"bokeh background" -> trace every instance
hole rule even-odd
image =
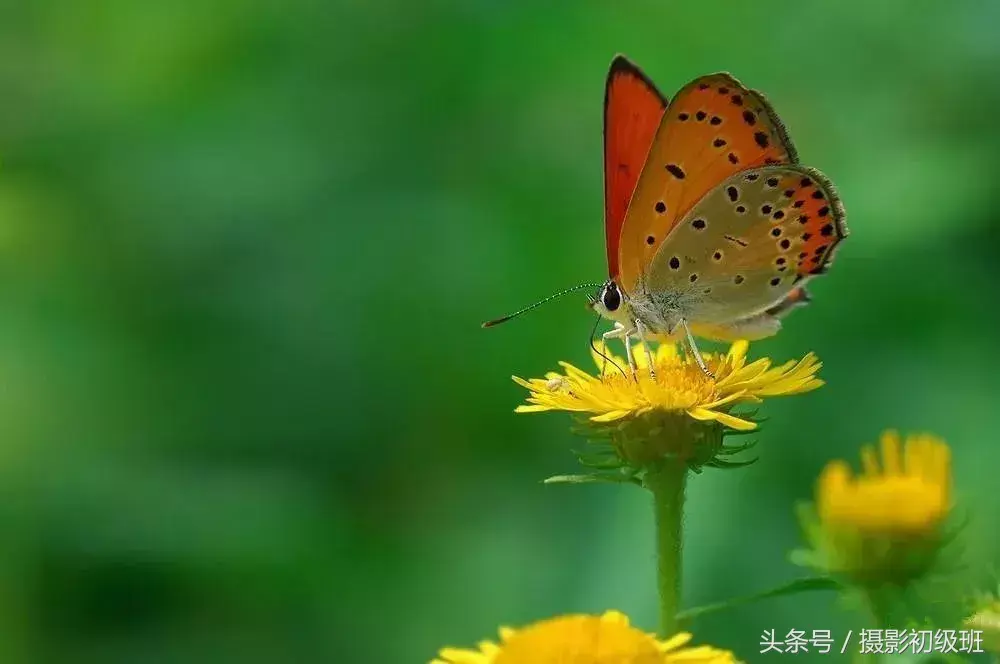
[[[1000,7],[996,2],[585,2],[545,8],[534,2],[349,2],[212,0],[44,2],[0,6],[0,663],[423,663],[443,644],[471,644],[503,623],[520,624],[561,612],[622,609],[643,627],[655,626],[651,514],[646,494],[631,487],[548,487],[540,479],[574,469],[566,417],[512,414],[523,395],[509,375],[538,375],[563,358],[586,366],[591,321],[580,294],[509,325],[484,332],[478,323],[571,284],[603,279],[601,104],[606,66],[617,51],[635,59],[668,95],[698,74],[725,69],[768,94],[788,125],[804,161],[825,171],[842,191],[852,232],[829,275],[813,284],[815,303],[790,317],[782,334],[751,349],[781,360],[817,351],[829,386],[808,396],[769,402],[756,465],[739,472],[705,472],[690,484],[684,598],[688,606],[762,589],[797,576],[785,556],[799,541],[792,505],[808,496],[825,461],[849,457],[886,427],[937,431],[954,447],[957,491],[972,520],[964,535],[967,584],[987,587],[1000,557],[997,440],[998,227]],[[755,661],[763,629],[845,629],[854,623],[828,594],[777,600],[700,621],[696,636]]]

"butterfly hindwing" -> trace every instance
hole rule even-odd
[[[767,164],[795,163],[795,151],[779,119],[761,94],[748,89],[728,74],[721,73],[701,77],[684,87],[669,105],[658,127],[624,221],[618,247],[621,285],[626,292],[633,291],[662,243],[671,230],[698,201],[721,181],[742,170]]]
[[[604,108],[605,229],[609,276],[613,278],[618,275],[620,233],[627,209],[654,136],[667,104],[667,100],[637,66],[619,54],[611,63],[606,82]]]
[[[763,313],[777,317],[806,296],[802,281],[823,271],[830,262],[837,244],[847,235],[843,208],[831,184],[820,172],[799,165],[787,164],[753,168],[726,178],[692,207],[663,243],[649,267],[646,285],[649,292],[667,295],[691,323],[728,325]]]
[[[811,297],[805,286],[797,286],[791,290],[786,297],[774,305],[765,312],[766,315],[779,319],[785,316],[792,310],[798,307],[804,306],[811,301]]]
[[[720,341],[731,342],[739,340],[753,341],[774,335],[780,330],[782,318],[795,308],[806,305],[811,299],[808,292],[804,286],[800,285],[792,289],[787,296],[764,312],[724,324],[703,324],[693,323],[691,327],[694,334],[699,337]]]

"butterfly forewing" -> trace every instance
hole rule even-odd
[[[606,82],[604,112],[605,229],[609,277],[618,277],[620,234],[626,211],[654,136],[667,104],[666,100],[651,81],[633,64],[623,56],[618,56],[612,61]]]
[[[683,88],[669,105],[658,127],[624,221],[619,242],[620,283],[627,293],[633,291],[661,244],[678,221],[717,184],[735,173],[754,166],[794,162],[796,157],[794,149],[775,113],[760,93],[751,91],[727,74],[714,74],[697,79]]]
[[[766,312],[782,313],[790,299],[804,299],[805,291],[797,292],[804,279],[823,271],[830,262],[835,248],[847,233],[842,206],[832,186],[819,172],[802,166],[789,164],[754,168],[726,178],[699,201],[670,233],[650,265],[644,289],[676,304],[682,317],[695,324],[729,324]]]

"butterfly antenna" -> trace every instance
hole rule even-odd
[[[602,316],[599,314],[596,320],[590,336],[590,346],[593,351],[600,356],[607,362],[609,362],[613,365],[624,375],[626,375],[624,370],[613,359],[597,348],[595,341],[596,333],[601,320]],[[603,374],[603,368],[602,370],[602,376]]]
[[[510,320],[542,305],[552,300],[572,292],[585,288],[595,288],[605,285],[602,283],[585,283],[560,291],[524,308],[503,317],[482,323],[482,328],[488,328]]]

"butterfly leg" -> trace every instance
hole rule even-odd
[[[655,381],[656,377],[655,370],[654,361],[646,333],[646,329],[643,323],[637,319],[635,323],[637,333],[643,345],[645,350],[650,377]]]
[[[630,368],[635,378],[635,367],[630,344],[630,333],[622,323],[616,321],[614,329],[604,333],[601,338],[605,341],[612,339],[622,339],[626,349],[626,353]],[[601,373],[603,376],[606,366],[607,358],[605,355]]]
[[[631,345],[631,335],[633,331],[627,329],[621,322],[616,322],[615,329],[603,335],[605,339],[612,338],[622,338],[625,347],[628,364],[632,374],[633,379],[636,379],[636,366]]]
[[[622,330],[624,330],[624,326],[619,322],[616,321],[613,329],[602,334],[602,339],[604,342],[604,350],[607,351],[608,347],[607,342],[611,339],[620,338]],[[601,375],[603,376],[606,371],[606,367],[608,359],[606,354],[602,352],[602,358]]]
[[[624,333],[623,340],[626,352],[627,361],[632,374],[632,378],[637,381],[637,377],[636,366],[631,345],[631,333],[623,329]]]
[[[695,340],[685,319],[681,319],[681,324],[684,329],[688,346],[698,365],[705,374],[710,378],[714,379],[715,377],[713,373],[708,369],[701,354],[696,345]]]

